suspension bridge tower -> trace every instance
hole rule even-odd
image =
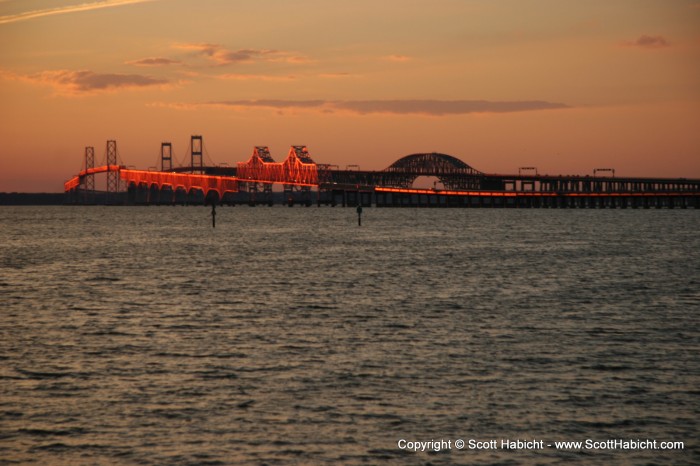
[[[84,203],[86,204],[90,203],[94,201],[95,181],[95,174],[89,174],[85,176],[84,187]],[[87,146],[89,147],[85,147],[85,168],[86,172],[95,167],[94,160],[94,147]]]

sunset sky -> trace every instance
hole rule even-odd
[[[306,144],[315,162],[341,165],[359,164],[362,169],[382,169],[406,154],[437,151],[456,156],[475,168],[488,173],[516,173],[521,166],[536,166],[542,174],[591,174],[594,168],[613,167],[619,176],[658,176],[700,178],[700,0],[352,0],[252,0],[0,0],[0,191],[61,192],[65,181],[82,169],[84,146],[94,146],[98,164],[104,157],[106,139],[116,139],[122,163],[144,169],[157,164],[161,141],[172,141],[176,160],[187,157],[190,134],[203,134],[207,161],[232,163],[248,160],[255,145],[268,145],[275,160],[283,161],[291,144]]]

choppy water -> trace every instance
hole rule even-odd
[[[0,463],[69,464],[426,464],[699,464],[700,384],[700,217],[696,211],[472,210],[364,209],[363,226],[358,228],[353,208],[219,208],[215,231],[205,208],[0,207]],[[646,439],[685,442],[683,450],[500,449],[502,439],[565,441]],[[413,453],[398,447],[399,441],[450,440],[452,449]],[[456,439],[499,442],[497,450],[455,449]]]

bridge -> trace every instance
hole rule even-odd
[[[131,204],[271,203],[273,185],[282,185],[285,198],[291,201],[298,197],[309,206],[314,189],[318,204],[397,206],[527,207],[618,207],[623,208],[700,207],[700,179],[620,177],[610,168],[595,168],[592,176],[568,175],[540,175],[535,167],[522,167],[517,174],[488,174],[475,169],[456,157],[439,153],[417,153],[400,158],[384,170],[368,171],[352,165],[342,169],[336,165],[315,163],[306,145],[292,145],[282,162],[275,161],[267,146],[255,146],[249,160],[230,166],[204,163],[204,148],[202,136],[192,136],[188,155],[191,163],[173,167],[172,144],[161,144],[160,169],[137,170],[118,163],[116,141],[107,141],[104,165],[94,165],[94,148],[86,147],[84,168],[63,186],[70,202],[81,203],[95,193],[95,175],[104,173],[107,177],[107,198]],[[417,189],[412,186],[418,177],[430,177],[435,180],[433,189]]]

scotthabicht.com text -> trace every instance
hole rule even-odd
[[[684,450],[685,444],[681,441],[660,441],[652,439],[594,439],[558,441],[548,441],[541,439],[462,439],[414,440],[401,438],[397,443],[398,449],[419,452],[437,452],[445,450],[540,450],[548,449],[567,450]]]

